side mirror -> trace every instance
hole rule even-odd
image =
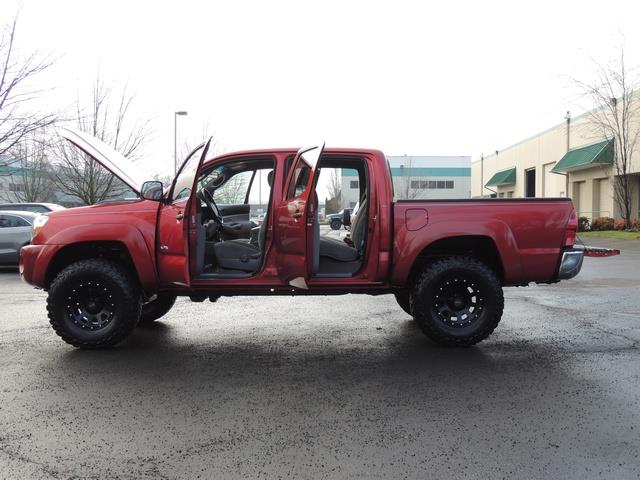
[[[141,197],[144,199],[156,201],[161,201],[163,196],[163,189],[164,187],[162,181],[147,181],[142,184],[141,190]]]

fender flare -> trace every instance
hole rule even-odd
[[[134,226],[123,224],[111,224],[102,223],[98,224],[88,224],[72,226],[58,232],[48,239],[47,245],[56,245],[61,247],[50,259],[47,265],[47,271],[54,257],[62,248],[71,246],[75,244],[95,242],[117,242],[123,244],[127,250],[132,261],[142,288],[151,291],[157,289],[158,283],[158,275],[154,259],[155,255],[150,250],[141,231]]]
[[[449,220],[430,223],[419,230],[413,232],[407,231],[403,232],[408,241],[403,245],[402,250],[394,249],[398,259],[394,264],[392,279],[392,285],[406,285],[410,272],[421,253],[427,249],[435,242],[449,238],[460,237],[488,237],[493,241],[504,269],[505,282],[509,283],[521,277],[522,271],[521,259],[515,238],[510,228],[505,222],[496,219],[489,221],[475,221],[469,218],[462,220]]]

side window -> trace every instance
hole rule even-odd
[[[220,205],[234,205],[245,204],[247,196],[247,192],[251,182],[251,178],[253,174],[253,170],[240,172],[233,176],[221,186],[214,191],[213,197],[216,203]]]
[[[192,152],[183,165],[177,178],[172,192],[171,201],[174,202],[182,200],[189,197],[191,193],[191,189],[193,185],[201,154],[204,147],[203,145]]]
[[[287,196],[287,199],[294,198],[299,196],[303,194],[306,190],[309,182],[309,178],[311,173],[311,168],[302,161],[298,163],[298,164],[294,172]]]
[[[28,227],[30,224],[22,218],[11,215],[0,215],[0,228]]]

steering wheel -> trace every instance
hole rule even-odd
[[[211,193],[204,187],[202,190],[202,196],[204,201],[209,208],[213,217],[213,220],[219,224],[223,224],[223,218],[221,214],[219,209],[216,204]]]

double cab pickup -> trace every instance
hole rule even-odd
[[[126,338],[140,322],[153,322],[167,313],[179,295],[195,301],[215,301],[221,296],[252,295],[287,295],[394,294],[399,306],[413,317],[427,337],[445,345],[470,346],[488,337],[497,326],[503,313],[503,287],[556,282],[578,275],[585,255],[601,256],[618,253],[576,245],[577,215],[569,198],[517,199],[394,200],[392,177],[384,154],[377,150],[331,148],[275,149],[224,154],[211,159],[208,140],[188,155],[170,186],[135,175],[132,163],[99,140],[77,130],[61,129],[61,135],[114,174],[138,195],[134,199],[50,212],[35,219],[31,244],[20,249],[20,270],[23,280],[48,292],[47,307],[51,327],[66,342],[80,348],[111,347]],[[318,211],[319,178],[333,169],[341,169],[357,181],[359,206],[347,238],[320,225]],[[262,203],[265,218],[259,226],[251,221],[251,203]]]

